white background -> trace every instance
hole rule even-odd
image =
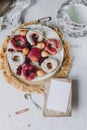
[[[71,46],[71,51],[73,59],[72,68],[69,77],[73,79],[73,97],[72,116],[70,117],[49,118],[43,117],[43,115],[42,111],[38,110],[29,100],[24,99],[24,93],[17,90],[7,83],[4,78],[0,71],[0,130],[26,130],[54,130],[52,129],[59,130],[87,130],[87,38],[81,38],[77,39],[66,37],[66,38],[72,47]],[[52,17],[52,21],[51,24],[56,26],[57,22],[56,15],[57,11],[60,6],[64,1],[65,0],[32,0],[32,3],[29,9],[27,9],[27,14],[26,12],[23,14],[25,21],[28,21],[36,19],[36,20],[43,17],[50,16]],[[33,97],[39,105],[43,107],[44,101],[43,95],[41,95],[33,94]],[[0,47],[6,35],[8,35],[13,28],[8,29],[4,30],[0,33]],[[30,111],[25,113],[15,117],[14,112],[15,112],[22,109],[27,107],[31,110]],[[12,115],[9,119],[8,115],[10,114]],[[30,127],[28,126],[30,123]]]

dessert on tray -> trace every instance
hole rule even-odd
[[[40,81],[50,77],[59,69],[62,63],[64,54],[64,50],[62,44],[62,42],[60,38],[57,33],[50,28],[43,25],[38,24],[34,25],[30,25],[24,28],[22,28],[16,31],[14,35],[12,35],[9,41],[6,54],[7,54],[7,59],[12,72],[15,75],[20,79],[25,81],[28,82]]]
[[[44,83],[48,80],[53,77],[58,78],[63,78],[67,77],[71,67],[71,61],[72,61],[70,52],[70,48],[67,42],[64,38],[60,31],[55,27],[51,28],[37,22],[34,21],[32,22],[25,23],[16,28],[13,32],[12,30],[11,36],[7,36],[2,46],[2,50],[0,52],[0,68],[3,72],[3,74],[8,82],[18,89],[23,91],[32,92],[36,92],[40,93],[44,91]]]

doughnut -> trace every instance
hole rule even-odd
[[[42,41],[43,40],[43,36],[40,34],[38,33],[40,32],[35,32],[31,30],[29,30],[26,36],[26,37],[28,41],[32,46],[37,44],[37,43]]]
[[[11,53],[8,54],[9,59],[8,57],[10,64],[11,64],[15,66],[19,66],[23,64],[25,60],[25,55],[23,53],[19,52],[13,52]]]
[[[60,49],[60,45],[59,41],[53,38],[51,38],[45,41],[46,46],[45,44],[45,50],[47,51],[52,55],[53,55],[57,54]]]
[[[16,35],[12,37],[10,41],[13,46],[15,49],[16,50],[21,50],[26,47],[27,41],[26,37],[24,36],[18,35]]]
[[[58,65],[58,61],[55,59],[50,57],[46,59],[42,62],[41,67],[43,71],[47,73],[51,73],[51,72],[55,71]]]
[[[29,64],[27,65],[22,66],[22,74],[25,79],[30,81],[30,80],[34,79],[37,75],[36,72],[36,68],[33,66]]]

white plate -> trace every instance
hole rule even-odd
[[[43,80],[49,78],[56,73],[59,69],[61,67],[64,56],[64,50],[61,39],[60,38],[56,32],[50,28],[44,25],[37,24],[31,25],[24,27],[28,29],[28,28],[32,30],[39,31],[42,33],[44,32],[46,36],[47,39],[52,38],[54,38],[60,41],[61,47],[60,53],[59,51],[58,54],[52,56],[51,54],[50,56],[55,58],[59,61],[59,65],[60,64],[54,72],[44,75],[46,76],[40,77],[38,76],[34,79],[30,81],[29,81],[25,79],[21,76],[16,75],[16,71],[17,67],[12,65],[11,63],[10,65],[10,61],[9,63],[12,71],[19,79],[23,78],[21,79],[25,80],[26,83],[33,82],[35,82]],[[11,44],[8,44],[8,48],[11,48],[12,47]],[[8,62],[9,60],[8,51],[7,50],[7,54]]]

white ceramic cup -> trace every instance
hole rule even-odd
[[[65,34],[69,35],[71,37],[82,37],[87,36],[87,18],[86,14],[87,10],[87,0],[85,3],[84,1],[86,0],[81,1],[83,0],[73,0],[75,1],[69,0],[71,1],[67,1],[61,5],[61,6],[57,13],[58,25],[59,29]]]

